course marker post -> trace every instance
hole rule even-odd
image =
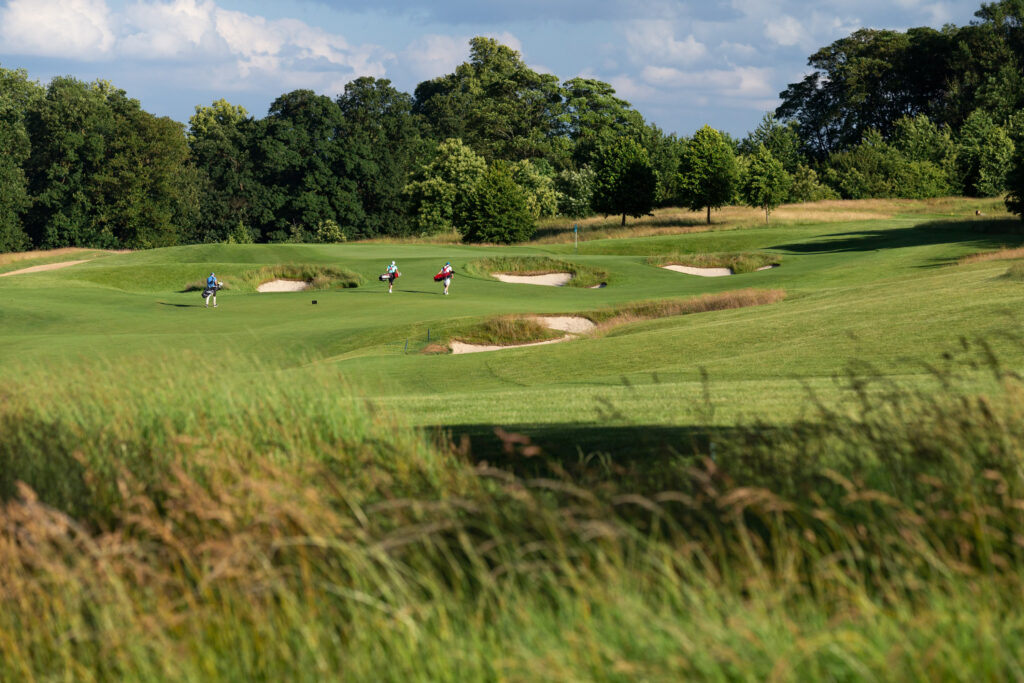
[[[406,339],[405,344],[404,353],[407,353],[408,349],[408,339]]]
[[[578,224],[574,224],[573,228],[574,232],[574,248],[578,253]]]

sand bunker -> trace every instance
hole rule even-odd
[[[551,344],[563,342],[576,338],[576,335],[586,333],[595,329],[596,325],[588,319],[577,316],[537,316],[536,319],[548,328],[568,332],[569,334],[557,339],[521,344],[498,346],[500,345],[477,345],[456,341],[450,343],[452,354],[460,354],[493,351],[512,348],[518,348]]]
[[[257,287],[257,291],[261,293],[272,292],[294,292],[306,290],[310,286],[308,282],[300,280],[293,280],[277,279],[262,284]]]
[[[763,266],[762,266],[756,269],[758,271],[763,271],[772,269],[778,267],[778,264],[771,264]]]
[[[517,275],[494,273],[494,277],[503,282],[512,283],[529,284],[551,286],[565,286],[572,278],[572,274],[568,273],[551,273],[540,275]]]
[[[573,338],[570,334],[566,336],[556,339],[530,343],[500,346],[496,345],[477,345],[456,341],[449,342],[452,354],[461,354],[492,351],[514,348],[518,348],[551,344],[563,342]]]
[[[49,264],[39,265],[0,274],[0,277],[37,272],[49,271],[68,267],[86,262],[91,259],[75,260]]]
[[[663,268],[677,272],[705,277],[715,277],[728,276],[733,274],[731,269],[717,267],[709,268],[705,268],[677,265],[666,265],[661,267]]]
[[[574,334],[581,334],[589,332],[595,329],[596,325],[588,319],[577,316],[538,316],[536,319],[550,329],[558,330],[568,332]]]

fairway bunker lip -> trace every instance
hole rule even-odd
[[[485,345],[471,344],[455,340],[451,341],[449,345],[452,354],[460,354],[495,351],[504,349],[546,345],[568,341],[575,339],[580,335],[588,333],[596,329],[596,324],[583,316],[532,316],[539,322],[550,329],[566,332],[565,336],[556,339],[518,344],[502,345]]]
[[[257,288],[257,292],[264,293],[270,293],[293,292],[304,291],[310,287],[310,283],[304,280],[282,279],[276,279],[260,284]]]
[[[686,274],[704,277],[720,277],[733,275],[732,269],[723,267],[698,267],[672,264],[661,266],[661,268]]]
[[[558,272],[539,274],[529,275],[519,275],[508,273],[493,273],[492,275],[500,281],[508,283],[540,285],[561,287],[566,285],[573,279],[572,273]]]

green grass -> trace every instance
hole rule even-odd
[[[712,231],[671,233],[668,224],[647,236],[496,247],[401,242],[330,245],[201,245],[104,256],[73,267],[0,279],[0,680],[968,680],[1016,680],[1024,669],[1024,622],[1016,606],[1024,586],[1024,385],[1024,295],[1013,250],[1024,245],[1018,221],[958,219],[975,201],[819,205],[813,215]],[[600,331],[568,343],[466,355],[425,353],[449,339],[532,340],[550,332],[525,323],[533,316],[573,314],[604,323]],[[606,274],[606,289],[539,287],[495,282],[480,262],[537,263],[540,258]],[[712,280],[658,269],[650,256],[762,253],[785,267]],[[275,272],[282,263],[344,273],[362,286],[303,293],[258,294],[246,274]],[[181,287],[212,272],[237,288],[222,293],[215,311]],[[446,260],[458,273],[446,298],[431,277]],[[394,259],[403,273],[392,294],[374,278]],[[825,208],[857,219],[819,218]]]

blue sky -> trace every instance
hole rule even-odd
[[[705,123],[742,137],[778,104],[778,93],[807,73],[806,58],[815,50],[861,27],[897,29],[970,23],[981,1],[951,0],[705,0],[701,2],[662,0],[446,0],[376,0],[372,3],[347,0],[0,0],[0,67],[23,68],[44,85],[52,76],[69,75],[85,80],[106,79],[141,101],[145,110],[186,122],[196,107],[223,98],[262,118],[276,96],[301,87],[334,97],[353,78],[364,75],[390,79],[396,87],[411,94],[418,82],[447,73],[468,57],[468,40],[475,35],[489,35],[520,51],[527,65],[565,80],[582,75],[611,83],[646,119],[667,131],[687,136]]]

